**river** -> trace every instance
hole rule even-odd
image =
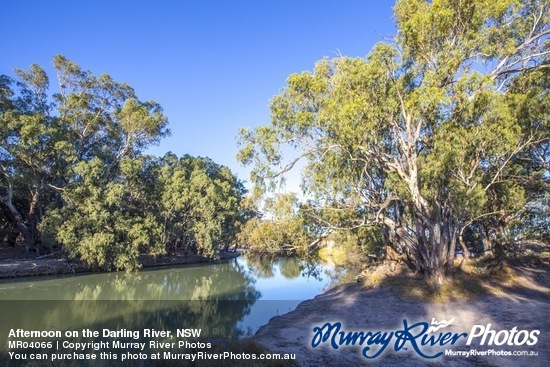
[[[55,277],[43,277],[14,280],[4,280],[0,282],[0,335],[6,335],[12,327],[30,330],[81,330],[85,328],[96,330],[106,328],[114,330],[142,330],[149,327],[158,330],[172,330],[186,327],[203,329],[202,337],[221,337],[236,339],[252,335],[272,317],[293,310],[299,302],[313,297],[337,282],[343,271],[321,263],[311,264],[293,258],[263,259],[251,259],[241,256],[231,261],[215,264],[146,269],[136,273],[102,273]]]

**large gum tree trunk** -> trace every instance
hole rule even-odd
[[[417,271],[422,274],[428,279],[432,279],[441,284],[446,277],[452,272],[458,227],[454,222],[451,215],[445,212],[441,213],[418,213],[415,217],[415,234],[417,244],[413,248],[417,265]]]
[[[2,204],[9,214],[9,218],[12,222],[14,226],[16,226],[24,239],[25,253],[29,253],[31,249],[34,249],[35,243],[34,232],[32,226],[28,226],[24,221],[22,216],[17,209],[13,203],[13,188],[11,184],[12,183],[8,183],[6,196],[4,198]]]
[[[438,283],[442,283],[446,276],[451,274],[453,268],[454,256],[459,226],[458,221],[453,218],[450,212],[446,212],[442,210],[435,213],[433,212],[414,210],[413,227],[402,225],[398,222],[383,216],[383,223],[388,230],[389,235],[388,238],[403,247],[408,249],[408,253],[412,256],[412,262],[415,267],[417,272],[427,278],[436,280]]]

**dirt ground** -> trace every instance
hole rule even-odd
[[[366,289],[363,283],[345,284],[300,304],[293,312],[271,319],[269,323],[261,328],[252,339],[273,352],[286,353],[296,353],[298,365],[303,366],[481,366],[545,367],[550,365],[550,289],[550,272],[546,269],[517,268],[520,278],[511,287],[503,283],[496,294],[485,294],[477,296],[474,300],[454,300],[437,303],[422,301],[404,295],[401,288],[382,283]],[[449,349],[467,351],[471,348],[479,350],[495,349],[509,351],[517,350],[538,351],[538,356],[445,356],[433,359],[424,359],[410,349],[394,352],[392,343],[378,358],[368,360],[361,355],[362,347],[342,346],[336,350],[329,346],[330,341],[315,348],[311,347],[314,326],[320,327],[328,322],[342,322],[342,331],[386,331],[403,329],[403,318],[410,324],[423,321],[431,323],[433,317],[438,321],[454,319],[450,326],[440,330],[469,334],[473,325],[485,325],[490,323],[492,330],[511,330],[514,326],[519,330],[540,330],[537,344],[533,346],[480,346],[480,338],[467,347],[465,338],[451,346],[445,346],[440,350]],[[429,347],[430,352],[438,350]]]

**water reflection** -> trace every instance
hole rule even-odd
[[[278,278],[282,277],[286,279],[305,278],[312,278],[317,281],[323,282],[323,275],[327,275],[332,279],[337,280],[343,271],[343,269],[339,270],[329,266],[323,265],[315,259],[308,261],[291,257],[277,257],[273,258],[259,257],[247,257],[248,266],[253,275],[257,278],[267,279],[273,277]]]
[[[141,330],[145,328],[160,330],[175,330],[181,328],[200,328],[204,331],[201,337],[223,337],[237,339],[254,333],[272,317],[292,310],[302,300],[311,298],[325,290],[337,273],[333,268],[289,258],[267,259],[248,259],[241,257],[232,261],[220,264],[149,270],[133,274],[117,273],[88,274],[69,277],[48,277],[0,282],[0,335],[8,335],[10,329],[41,330],[81,330],[86,327],[93,330],[114,329]],[[0,347],[5,350],[7,345],[3,343]]]
[[[211,265],[181,267],[177,268],[148,270],[130,274],[122,273],[107,273],[80,275],[69,277],[27,279],[19,281],[5,281],[0,284],[0,299],[7,300],[196,300],[219,299],[233,300],[238,299],[256,299],[260,296],[254,286],[255,280],[244,264],[236,261],[226,263]]]
[[[271,258],[262,257],[258,257],[254,256],[255,257],[247,257],[247,262],[250,270],[253,275],[257,278],[271,278],[275,276],[274,268],[275,260]]]
[[[252,306],[262,295],[255,287],[255,279],[242,262],[232,262],[207,266],[198,266],[146,271],[134,274],[115,273],[109,274],[94,274],[57,278],[39,278],[20,281],[5,281],[0,284],[0,335],[8,336],[10,329],[39,330],[81,330],[85,328],[93,330],[112,329],[142,330],[146,328],[150,329],[175,331],[180,328],[202,328],[202,338],[215,336],[236,339],[244,336],[248,328],[237,324],[249,314]],[[6,350],[8,344],[2,342],[1,349]]]

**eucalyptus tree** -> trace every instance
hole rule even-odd
[[[34,65],[27,71],[15,70],[21,81],[17,82],[6,76],[0,77],[0,167],[1,171],[0,184],[0,206],[6,222],[11,224],[11,233],[21,234],[24,240],[26,252],[34,247],[37,235],[36,226],[39,217],[42,213],[45,196],[49,195],[52,173],[56,165],[49,154],[54,150],[55,144],[54,137],[59,136],[59,126],[51,115],[51,107],[48,102],[47,92],[49,85],[48,77],[41,67]]]
[[[126,84],[115,82],[109,75],[94,76],[62,57],[55,57],[54,62],[60,84],[60,93],[55,95],[60,120],[67,131],[59,144],[67,147],[63,156],[56,159],[66,164],[64,171],[63,204],[59,210],[51,209],[43,225],[53,229],[52,223],[59,224],[54,231],[56,240],[62,243],[72,256],[78,256],[89,264],[105,268],[131,269],[137,267],[137,257],[141,251],[156,254],[163,252],[158,245],[158,227],[153,213],[145,210],[152,205],[147,202],[150,180],[146,178],[148,161],[140,155],[142,150],[168,133],[166,128],[167,120],[158,104],[152,101],[143,102],[138,100],[133,89]]]
[[[96,157],[75,167],[75,173],[79,178],[65,187],[63,195],[64,205],[59,209],[51,209],[41,224],[41,230],[55,242],[60,242],[71,256],[79,258],[89,265],[105,269],[121,269],[132,270],[140,267],[139,254],[159,255],[164,254],[172,255],[179,247],[182,254],[197,254],[207,257],[216,257],[220,247],[233,241],[242,216],[239,210],[240,203],[245,191],[243,185],[228,168],[217,164],[207,158],[185,156],[180,158],[170,153],[161,158],[140,155],[122,158],[115,169],[110,169],[103,159]],[[117,172],[112,178],[108,178],[106,171]]]
[[[298,200],[295,194],[279,194],[274,197],[268,198],[265,201],[263,211],[264,217],[258,216],[249,219],[242,228],[238,236],[240,241],[253,253],[261,255],[278,255],[282,254],[287,255],[292,255],[307,256],[310,251],[318,242],[312,242],[314,238],[314,231],[309,230],[306,216],[300,214]]]
[[[158,181],[160,190],[159,199],[159,221],[162,225],[162,239],[169,251],[173,251],[177,245],[183,246],[186,252],[198,252],[204,255],[213,256],[219,247],[227,247],[235,238],[240,224],[244,221],[243,214],[240,209],[241,200],[246,190],[240,180],[226,167],[218,164],[207,158],[186,156],[179,158],[172,154],[167,154],[161,160],[158,176]]]
[[[32,65],[28,71],[17,70],[18,82],[2,76],[0,120],[0,159],[2,170],[1,192],[2,196],[1,204],[3,211],[23,236],[27,251],[43,240],[38,225],[48,213],[57,217],[48,219],[44,225],[63,219],[74,219],[86,212],[86,207],[100,204],[83,195],[74,194],[80,190],[101,190],[120,181],[125,172],[120,171],[123,160],[136,158],[143,149],[167,134],[167,120],[158,104],[152,101],[143,102],[139,100],[130,86],[115,81],[108,75],[95,76],[62,56],[56,56],[52,62],[56,72],[59,92],[49,96],[49,77],[39,65]],[[95,195],[95,200],[103,200],[105,196]]]
[[[231,171],[207,158],[181,157],[169,154],[162,158],[143,156],[143,150],[169,133],[166,118],[157,102],[139,100],[131,87],[124,83],[117,82],[107,75],[96,76],[62,56],[56,56],[53,61],[59,92],[49,96],[49,77],[39,65],[32,65],[28,71],[17,70],[18,82],[6,76],[0,77],[0,196],[2,239],[7,235],[11,241],[21,233],[27,251],[39,244],[43,247],[60,245],[69,256],[81,259],[85,264],[102,269],[134,269],[139,267],[139,254],[159,255],[170,252],[179,245],[186,246],[188,251],[208,256],[216,254],[218,247],[232,242],[246,216],[241,207],[241,200],[245,192],[244,186]]]
[[[547,1],[411,0],[399,0],[394,8],[398,31],[393,43],[378,43],[365,59],[344,57],[319,60],[312,72],[290,75],[284,90],[271,101],[271,124],[241,131],[240,161],[254,166],[252,179],[263,188],[270,180],[293,168],[300,159],[307,161],[303,172],[304,188],[316,210],[312,212],[327,228],[352,228],[364,226],[380,226],[385,232],[390,245],[410,253],[419,272],[440,281],[452,266],[455,248],[465,227],[488,218],[499,220],[520,210],[529,198],[525,188],[528,181],[543,181],[548,178],[548,80],[550,48],[549,5]],[[290,151],[296,153],[290,159],[282,155]]]

